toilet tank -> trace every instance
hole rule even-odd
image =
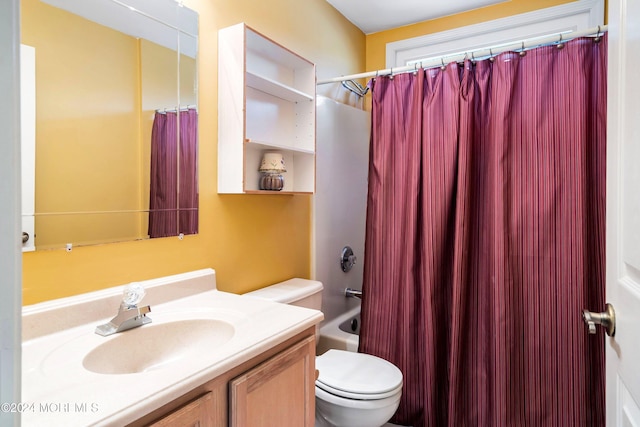
[[[245,294],[250,296],[273,301],[317,310],[321,310],[323,286],[321,282],[312,280],[298,278],[294,278],[265,287]]]

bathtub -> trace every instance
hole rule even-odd
[[[337,349],[357,352],[359,343],[360,317],[360,305],[330,321],[321,326],[318,344],[316,349],[318,355],[322,354],[330,349]]]

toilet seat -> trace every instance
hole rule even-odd
[[[371,355],[332,349],[316,358],[316,367],[319,371],[319,376],[315,383],[317,387],[331,394],[349,399],[362,400],[375,400],[387,398],[401,392],[402,384],[402,373],[395,365],[381,358]]]
[[[397,387],[397,388],[384,393],[378,393],[364,394],[354,393],[334,388],[322,383],[323,382],[316,381],[316,387],[322,390],[335,396],[349,399],[358,400],[379,400],[387,398],[399,393],[402,388],[402,384]]]

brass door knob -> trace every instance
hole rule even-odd
[[[585,309],[582,312],[583,321],[587,324],[589,334],[596,334],[596,325],[602,325],[605,329],[606,335],[613,337],[615,334],[615,310],[611,304],[607,303],[606,306],[606,311],[601,313],[593,313]]]

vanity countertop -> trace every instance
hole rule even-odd
[[[143,282],[147,295],[140,305],[150,304],[152,323],[139,328],[147,328],[178,320],[199,319],[218,319],[233,325],[233,336],[226,343],[196,352],[195,360],[188,355],[177,361],[168,360],[166,366],[154,366],[143,372],[108,374],[91,372],[83,366],[83,360],[91,350],[108,341],[135,331],[135,329],[104,337],[94,333],[95,326],[108,322],[119,306],[113,304],[121,296],[121,287],[25,308],[23,312],[22,387],[22,401],[18,409],[22,412],[22,424],[26,426],[60,426],[125,425],[162,406],[187,392],[319,323],[323,317],[321,312],[223,292],[215,290],[215,273],[208,269],[198,271],[194,281],[187,274],[172,276],[156,281]],[[123,357],[134,358],[137,352],[155,351],[152,343],[139,343],[123,347]],[[113,313],[106,318],[103,314],[109,310]],[[187,348],[184,344],[176,343],[176,347]]]

